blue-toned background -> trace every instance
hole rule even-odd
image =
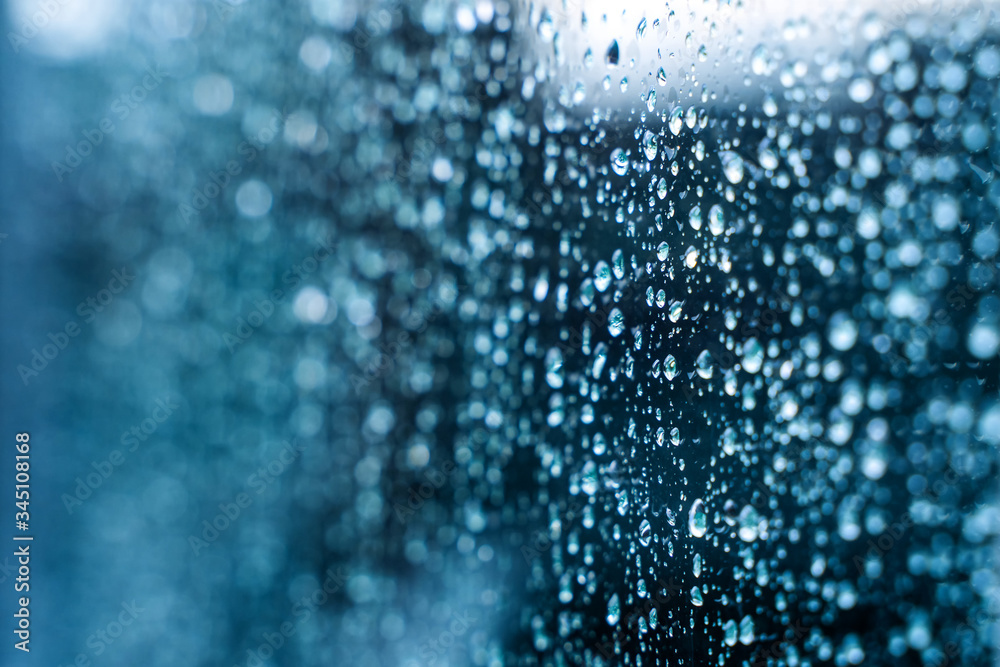
[[[13,650],[14,575],[0,555],[1,664],[16,665],[930,665],[995,663],[998,603],[996,478],[1000,437],[998,253],[1000,32],[992,3],[893,3],[872,14],[854,4],[801,9],[785,3],[602,6],[587,2],[164,2],[8,2],[0,58],[2,122],[0,274],[0,554],[14,551],[13,434],[31,433],[31,656]]]

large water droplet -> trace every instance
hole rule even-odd
[[[668,127],[673,135],[679,135],[683,127],[683,108],[680,106],[676,106],[670,113],[668,120]]]
[[[697,358],[696,363],[696,373],[703,379],[711,379],[713,376],[712,354],[706,349],[701,352]]]
[[[700,205],[695,205],[691,210],[689,214],[689,223],[692,228],[697,231],[701,229],[702,225],[702,214]]]
[[[743,345],[743,356],[742,365],[744,370],[750,373],[756,373],[760,371],[764,358],[764,350],[762,346],[756,338],[749,338]]]
[[[628,157],[624,150],[617,148],[611,152],[611,162],[613,171],[619,175],[625,175],[628,169]]]
[[[672,380],[678,373],[677,361],[672,354],[668,354],[664,361],[663,367],[664,371],[664,375],[667,380]]]
[[[656,135],[650,131],[646,130],[644,134],[642,146],[646,158],[651,161],[656,158],[658,149],[658,140]]]
[[[594,496],[599,487],[598,480],[598,475],[596,466],[593,461],[588,461],[584,466],[581,473],[581,489],[589,496]]]
[[[671,302],[668,313],[669,320],[675,323],[679,321],[682,315],[683,307],[683,301],[675,300]]]
[[[606,619],[609,625],[613,626],[618,623],[620,616],[620,604],[617,592],[609,599]]]
[[[704,503],[701,499],[696,499],[693,503],[689,511],[688,524],[689,533],[696,538],[701,538],[707,533],[707,515]]]
[[[564,383],[563,370],[563,356],[559,348],[553,347],[547,353],[545,359],[546,381],[548,385],[554,389],[562,388]]]
[[[641,523],[639,529],[639,541],[644,546],[649,546],[652,537],[650,524],[648,520],[644,519]]]
[[[594,283],[599,292],[605,292],[611,284],[612,280],[612,276],[611,269],[605,261],[601,260],[595,265],[594,274]]]
[[[828,339],[832,347],[840,351],[845,351],[851,349],[854,345],[857,339],[858,333],[858,327],[856,323],[846,311],[839,311],[830,318],[828,330]]]
[[[709,221],[709,230],[713,235],[718,236],[722,234],[725,230],[725,225],[723,211],[721,205],[715,204],[710,208],[708,217]]]
[[[624,316],[618,308],[614,308],[611,312],[608,318],[608,330],[612,337],[619,337],[625,328],[625,321]]]
[[[612,267],[615,278],[619,280],[623,279],[625,275],[625,267],[624,254],[620,249],[616,249],[612,256]]]
[[[732,151],[721,151],[719,154],[725,176],[730,183],[737,184],[742,181],[744,174],[744,163],[742,158],[736,153]]]
[[[613,40],[606,53],[605,60],[606,64],[610,67],[616,67],[619,62],[619,46],[617,40]]]
[[[751,616],[747,615],[741,621],[739,627],[740,636],[739,637],[740,643],[749,646],[755,641],[755,628],[753,620]]]
[[[746,542],[752,542],[756,540],[759,533],[759,529],[758,525],[760,518],[758,513],[750,504],[743,508],[738,518],[738,523],[739,527],[738,532],[740,539]]]

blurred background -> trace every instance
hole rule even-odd
[[[249,0],[8,0],[3,17],[0,272],[4,488],[13,489],[14,433],[32,433],[32,654],[14,650],[10,617],[2,664],[86,665],[986,665],[998,663],[997,471],[1000,430],[998,269],[1000,6],[990,2],[829,3],[805,9],[792,2],[560,2],[310,0],[281,5]],[[0,557],[0,601],[13,614],[16,558]]]

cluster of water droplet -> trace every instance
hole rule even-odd
[[[1000,305],[997,295],[1000,31],[991,7],[889,18],[836,9],[754,35],[755,9],[728,2],[645,13],[575,3],[437,2],[371,4],[314,0],[289,10],[228,3],[225,17],[157,2],[138,14],[135,41],[118,47],[123,62],[139,47],[154,53],[172,78],[157,99],[66,185],[109,257],[137,267],[135,346],[94,352],[79,392],[103,397],[117,369],[142,368],[134,406],[169,389],[198,410],[160,445],[161,476],[129,492],[157,511],[136,519],[130,503],[107,503],[94,530],[109,538],[86,557],[128,568],[117,527],[133,521],[135,535],[182,534],[237,490],[274,441],[295,438],[306,447],[301,470],[278,481],[281,501],[257,506],[198,562],[143,536],[130,545],[148,580],[169,582],[192,627],[210,627],[232,642],[176,643],[149,664],[227,664],[284,621],[330,566],[350,573],[344,585],[275,659],[276,664],[535,664],[648,665],[986,664],[1000,584],[992,555],[1000,524],[992,491],[1000,433],[997,375]],[[177,212],[235,159],[242,172],[194,217]],[[273,315],[230,350],[224,340],[262,299],[274,299]],[[274,116],[281,129],[249,159],[240,149]],[[465,612],[474,619],[461,636],[431,645]],[[305,274],[301,267],[330,239],[335,250]],[[220,614],[219,599],[247,600],[246,608]],[[104,86],[132,80],[118,72]]]
[[[549,558],[550,578],[560,581],[558,609],[541,604],[532,621],[535,650],[588,664],[819,664],[982,662],[992,646],[992,619],[1000,607],[1000,592],[991,554],[1000,525],[992,519],[1000,424],[996,361],[1000,340],[996,219],[1000,190],[996,177],[1000,60],[995,12],[976,7],[933,17],[908,14],[900,25],[876,14],[839,17],[833,22],[841,47],[763,42],[744,55],[745,44],[721,44],[716,67],[744,68],[739,92],[703,83],[697,64],[673,77],[654,61],[624,56],[631,38],[586,46],[577,97],[559,98],[566,110],[546,109],[546,184],[566,185],[546,221],[560,237],[557,300],[551,312],[540,299],[550,428],[535,449],[549,473],[542,479],[554,518],[566,494],[587,501],[586,521],[570,528]],[[634,41],[643,44],[649,25],[668,31],[682,23],[666,13],[641,19]],[[539,28],[555,46],[557,64],[569,59],[571,37],[560,54],[551,15],[541,15]],[[585,82],[600,50],[608,73],[592,93]],[[575,105],[595,107],[578,131],[566,125]],[[804,39],[821,28],[789,22],[785,39]],[[586,14],[584,30],[609,16]],[[691,62],[706,61],[703,45]],[[621,97],[609,84],[619,75]]]

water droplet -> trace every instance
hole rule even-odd
[[[552,347],[546,354],[545,361],[546,381],[551,388],[556,389],[562,388],[564,384],[563,369],[563,355],[558,347]]]
[[[647,130],[644,134],[642,145],[643,151],[647,159],[651,161],[656,158],[658,149],[658,143],[657,136],[652,132]]]
[[[668,314],[670,321],[676,323],[681,319],[683,307],[683,301],[675,300],[671,302]]]
[[[639,541],[644,546],[649,546],[651,539],[651,527],[649,521],[644,518],[639,527]]]
[[[760,143],[758,154],[758,161],[762,168],[773,171],[779,167],[779,161],[776,154],[771,150],[769,140],[766,139]]]
[[[668,127],[673,135],[679,135],[683,127],[683,108],[680,106],[676,106],[670,113],[668,120]]]
[[[858,333],[858,328],[857,324],[846,311],[839,311],[830,318],[828,329],[828,339],[832,347],[837,350],[844,351],[851,349],[854,345],[857,339]]]
[[[601,260],[595,265],[594,272],[594,284],[598,291],[605,292],[611,284],[612,280],[612,276],[611,269],[605,261]]]
[[[664,366],[664,375],[667,380],[671,380],[677,375],[678,371],[676,360],[672,354],[668,354],[664,361],[663,368]]]
[[[709,229],[713,235],[718,236],[722,234],[725,230],[725,225],[723,211],[721,205],[715,204],[709,209]]]
[[[728,619],[723,626],[723,631],[724,641],[727,646],[733,646],[737,643],[738,637],[738,628],[737,623],[732,619]]]
[[[610,67],[616,67],[619,62],[619,46],[617,40],[613,40],[606,53],[605,60],[606,64]]]
[[[744,174],[744,163],[742,158],[736,153],[732,151],[721,151],[719,154],[725,176],[730,183],[734,184],[738,184],[742,181]]]
[[[689,533],[696,538],[702,538],[707,532],[707,515],[705,505],[701,499],[696,499],[693,503],[689,512],[688,525]]]
[[[696,373],[703,379],[710,379],[713,377],[713,373],[712,356],[706,348],[698,355],[696,362]]]
[[[581,472],[581,489],[589,496],[594,496],[599,488],[597,467],[593,461],[588,461],[584,466]]]
[[[608,318],[608,330],[612,337],[619,337],[625,328],[625,319],[621,310],[616,307],[611,312]]]
[[[743,345],[743,356],[742,365],[743,369],[749,373],[755,373],[759,372],[762,366],[764,358],[764,349],[756,338],[749,338]]]
[[[623,489],[616,492],[617,504],[617,510],[620,515],[624,516],[627,514],[629,507],[628,491]]]
[[[702,217],[701,208],[699,205],[695,205],[691,210],[689,214],[689,223],[693,230],[699,231],[702,226]]]
[[[625,271],[624,254],[620,249],[616,249],[612,256],[612,267],[615,278],[619,280],[623,279],[625,275]]]
[[[690,246],[685,252],[684,262],[687,267],[691,269],[695,268],[697,266],[699,255],[698,249],[693,246]]]
[[[862,103],[870,99],[874,92],[874,86],[871,80],[864,78],[856,78],[848,85],[848,95],[850,99],[857,103]]]
[[[611,154],[611,160],[612,168],[616,174],[622,176],[627,172],[629,160],[625,151],[619,148],[615,148]]]
[[[609,625],[614,626],[618,623],[620,616],[620,604],[617,592],[609,599],[606,619]]]
[[[753,620],[751,616],[747,615],[740,621],[739,630],[740,635],[739,637],[740,643],[749,646],[755,641],[755,628]]]
[[[743,508],[738,518],[738,523],[739,527],[738,532],[740,539],[746,542],[753,542],[758,538],[759,532],[759,522],[760,518],[758,513],[750,504]]]
[[[754,74],[759,76],[767,74],[770,68],[770,63],[768,57],[768,52],[765,46],[761,44],[754,49],[751,55],[751,68]]]

